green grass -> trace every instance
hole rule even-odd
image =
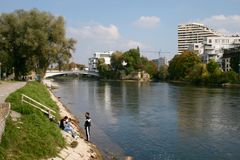
[[[36,82],[30,82],[24,87],[9,95],[7,99],[8,102],[11,102],[11,109],[18,112],[22,114],[22,117],[17,121],[13,121],[9,116],[7,120],[5,131],[2,137],[2,140],[0,146],[0,159],[13,160],[26,160],[41,159],[56,156],[60,149],[66,145],[64,139],[61,134],[60,130],[57,124],[49,121],[47,115],[29,105],[25,104],[21,104],[21,95],[22,93],[32,98],[53,109],[58,113],[58,109],[54,101],[50,97],[50,95],[45,86],[40,83]],[[56,114],[57,118],[59,117],[59,114]]]

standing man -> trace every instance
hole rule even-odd
[[[91,113],[87,112],[86,111],[85,116],[86,119],[84,124],[86,135],[86,140],[89,141],[90,141],[90,131],[91,121],[90,114]]]

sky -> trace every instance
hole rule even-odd
[[[88,65],[88,58],[92,57],[94,52],[113,51],[126,51],[132,48],[140,47],[141,54],[149,59],[158,58],[158,53],[160,50],[160,56],[165,56],[169,61],[177,52],[177,28],[178,24],[183,24],[193,22],[201,23],[225,35],[240,34],[240,0],[164,0],[79,0],[0,0],[0,13],[9,13],[19,9],[29,10],[35,8],[41,11],[46,11],[56,16],[63,16],[65,20],[66,34],[67,38],[73,38],[77,40],[76,49],[71,60],[78,63]]]

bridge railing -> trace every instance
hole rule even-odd
[[[44,78],[52,77],[54,76],[66,74],[83,74],[88,75],[99,76],[99,73],[97,72],[82,70],[65,71],[59,71],[53,70],[55,71],[50,71],[48,70],[45,75]]]

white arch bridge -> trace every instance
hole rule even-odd
[[[73,74],[80,75],[78,74],[87,75],[94,76],[98,77],[99,76],[98,72],[90,71],[81,70],[65,71],[51,70],[47,70],[46,74],[45,74],[44,78],[52,77],[60,75],[66,75]]]

